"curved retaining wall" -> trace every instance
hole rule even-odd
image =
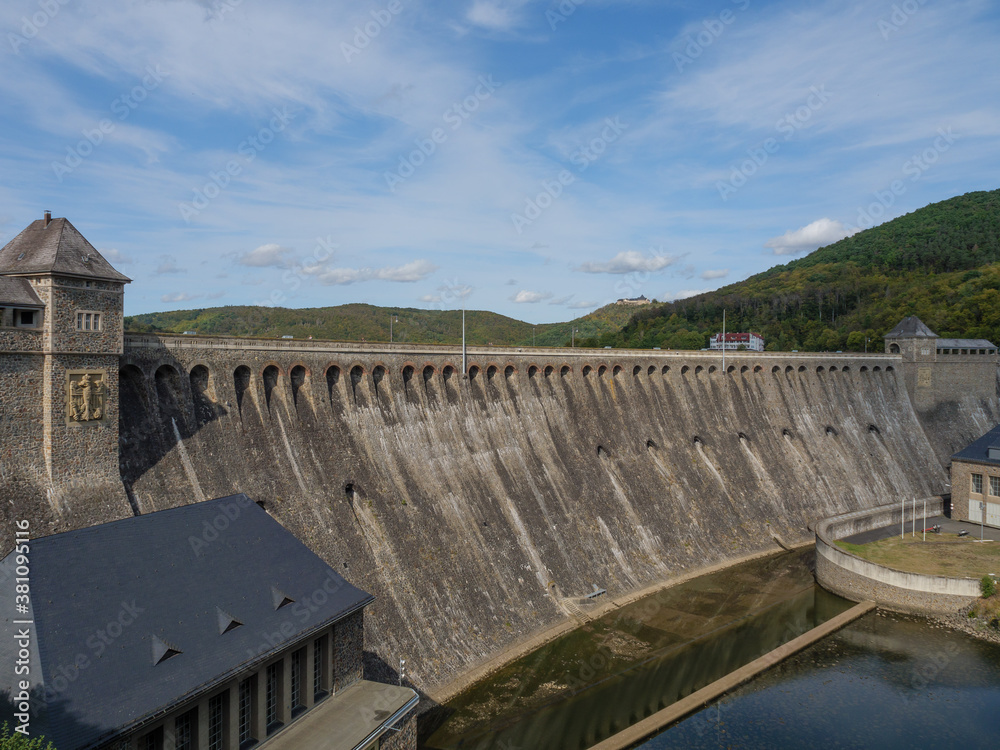
[[[912,521],[912,505],[907,504],[905,514],[898,503],[823,519],[816,527],[816,577],[822,586],[836,594],[855,601],[873,600],[881,607],[897,611],[920,614],[950,614],[972,602],[980,594],[978,581],[974,579],[927,575],[900,571],[868,561],[847,552],[834,544],[834,540],[885,526],[900,524],[902,514],[907,525]],[[941,497],[927,498],[927,518],[942,515],[944,502]],[[917,500],[917,519],[923,516],[923,500]]]

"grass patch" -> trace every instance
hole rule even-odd
[[[1000,542],[979,542],[970,538],[959,538],[951,534],[935,535],[928,533],[926,543],[919,534],[916,538],[907,535],[902,539],[897,536],[861,545],[840,541],[834,542],[838,547],[869,561],[898,570],[915,573],[981,579],[985,574],[1000,573]]]

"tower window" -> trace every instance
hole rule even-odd
[[[98,331],[102,330],[102,315],[98,312],[91,312],[79,311],[76,317],[76,329],[83,331]]]

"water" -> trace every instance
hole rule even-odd
[[[564,636],[507,667],[452,701],[436,719],[443,722],[422,744],[429,750],[525,750],[537,748],[574,750],[586,748],[657,711],[849,608],[852,604],[814,585],[811,569],[812,550],[773,556],[695,579],[631,604]]]
[[[641,746],[645,750],[676,748],[782,748],[821,747],[825,749],[868,748],[918,750],[922,748],[998,748],[997,719],[1000,715],[1000,648],[916,618],[870,614],[776,667]]]

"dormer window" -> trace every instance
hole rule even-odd
[[[102,330],[102,314],[97,312],[78,311],[76,318],[76,329],[80,331],[98,331]]]
[[[27,309],[13,309],[13,322],[15,327],[28,328],[37,328],[40,322],[40,311]]]

